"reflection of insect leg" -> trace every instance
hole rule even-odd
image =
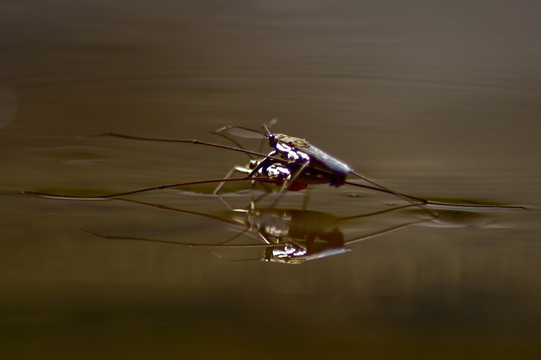
[[[307,188],[305,191],[305,195],[303,200],[302,209],[303,211],[307,211],[306,210],[308,203],[310,195],[310,188]]]
[[[427,222],[432,221],[432,219],[423,219],[392,226],[388,228],[368,234],[363,235],[361,236],[344,242],[344,245],[352,245],[364,241],[386,234],[396,231],[403,228]]]
[[[224,181],[220,182],[213,192],[213,195],[217,196],[229,209],[233,210],[229,204],[222,198],[219,193],[222,188],[227,181],[235,172],[239,172],[245,174],[250,174],[251,170],[247,168],[240,166],[236,166],[232,168],[228,171],[228,172],[223,179]]]
[[[338,224],[344,221],[362,218],[374,217],[415,206],[411,203],[374,212],[338,218],[332,215],[320,216],[311,219],[312,213],[298,210],[283,210],[261,209],[255,212],[241,209],[237,209],[232,212],[231,217],[225,217],[146,202],[124,198],[114,198],[118,201],[124,201],[169,211],[179,212],[185,214],[199,216],[215,220],[228,225],[227,229],[235,231],[235,235],[223,241],[216,243],[195,243],[181,242],[165,239],[159,239],[135,236],[104,235],[93,231],[85,230],[87,233],[107,239],[121,239],[153,242],[170,244],[191,247],[277,249],[277,254],[288,254],[271,258],[263,257],[268,261],[298,263],[307,260],[326,257],[339,254],[345,252],[344,245],[358,242],[394,231],[404,227],[431,220],[425,219],[391,227],[361,236],[345,242]],[[258,242],[231,243],[242,236],[246,236]],[[219,254],[212,252],[222,260],[230,260]],[[317,246],[313,247],[315,239],[319,239]],[[239,217],[232,216],[235,214],[243,215]],[[276,225],[283,228],[277,229]],[[276,230],[281,230],[279,235]],[[293,250],[287,253],[287,249]],[[270,252],[274,255],[274,249]],[[254,259],[263,259],[259,257]]]
[[[277,244],[251,244],[247,243],[243,244],[222,244],[220,243],[216,244],[194,243],[178,242],[173,240],[159,239],[150,238],[142,237],[128,236],[118,235],[120,236],[112,235],[107,235],[84,229],[79,229],[90,234],[96,236],[106,239],[131,240],[152,242],[168,244],[184,246],[189,247],[204,247],[211,248],[215,247],[236,248],[256,248],[277,247]]]
[[[255,204],[269,194],[272,191],[266,187],[264,183],[252,180],[251,183],[251,187],[252,191],[250,193],[250,206],[251,210],[255,210]],[[216,196],[231,210],[234,210],[224,198],[219,193],[222,188],[231,176],[236,172],[247,174],[252,174],[252,170],[246,167],[240,166],[235,166],[225,175],[224,180],[217,187],[212,194]],[[265,193],[258,198],[254,198],[254,192],[256,183],[264,189]]]
[[[82,229],[83,231],[103,238],[114,239],[140,240],[181,245],[187,246],[214,247],[227,246],[226,244],[238,238],[243,235],[252,235],[247,233],[252,229],[246,227],[244,223],[212,214],[182,209],[174,207],[137,200],[124,198],[113,198],[113,200],[126,202],[155,208],[163,210],[198,216],[215,220],[221,223],[232,225],[234,229],[239,231],[235,235],[221,242],[210,244],[186,243],[180,243],[176,241],[137,237],[121,236],[109,236],[101,234],[88,230]],[[253,238],[257,237],[251,236]]]

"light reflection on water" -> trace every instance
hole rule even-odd
[[[356,245],[353,252],[291,267],[255,262],[225,262],[211,255],[209,249],[194,249],[144,242],[100,239],[79,229],[109,234],[168,238],[185,242],[220,242],[231,236],[219,221],[117,201],[73,202],[22,196],[20,190],[116,192],[182,181],[222,178],[233,164],[243,164],[246,156],[182,145],[134,142],[83,137],[109,130],[137,135],[218,140],[208,132],[230,123],[255,128],[277,116],[276,131],[303,137],[352,165],[356,170],[404,193],[430,198],[470,199],[539,206],[539,119],[541,81],[537,5],[520,6],[504,2],[493,3],[489,12],[479,4],[430,5],[420,2],[335,5],[274,3],[230,4],[144,3],[71,4],[38,2],[2,7],[0,26],[8,29],[0,44],[0,89],[5,89],[0,115],[1,237],[0,266],[3,349],[17,354],[22,343],[36,343],[28,357],[41,353],[80,358],[113,355],[115,346],[143,357],[156,353],[222,355],[223,348],[244,355],[275,356],[281,351],[269,348],[269,336],[292,354],[344,356],[361,352],[375,357],[407,348],[414,354],[433,353],[451,358],[459,354],[532,356],[539,351],[541,303],[539,221],[538,211],[479,213],[477,218],[459,218],[453,227],[411,226]],[[321,187],[311,195],[309,210],[341,217],[386,208],[392,200],[371,195],[352,197],[349,189]],[[227,209],[215,199],[159,191],[136,199],[227,217]],[[396,212],[366,223],[379,229],[419,216],[417,212]],[[302,206],[302,195],[290,195],[280,207],[294,210]],[[344,237],[353,239],[355,230],[371,231],[355,221],[343,227]],[[227,198],[237,207],[246,206],[247,195]],[[301,350],[289,342],[292,333],[307,347]],[[235,258],[247,257],[244,249],[222,255]]]

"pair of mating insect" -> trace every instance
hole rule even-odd
[[[251,159],[247,166],[235,166],[223,179],[197,181],[163,185],[119,193],[91,197],[76,195],[57,194],[29,191],[23,193],[55,198],[97,200],[117,197],[156,190],[193,185],[213,183],[219,183],[213,194],[217,195],[222,186],[228,182],[249,181],[273,184],[280,187],[279,194],[270,208],[274,208],[285,191],[298,191],[304,189],[309,185],[318,184],[329,184],[336,187],[347,185],[354,186],[390,194],[422,210],[434,218],[438,218],[437,214],[426,206],[454,206],[458,205],[428,200],[397,192],[370,179],[353,170],[350,166],[316,147],[310,144],[307,140],[282,134],[274,134],[269,130],[277,121],[273,120],[267,125],[263,125],[263,132],[258,131],[238,126],[227,126],[219,129],[214,132],[233,142],[236,146],[231,146],[193,139],[176,139],[141,137],[110,132],[93,136],[107,136],[135,140],[198,144],[247,154]],[[272,149],[268,154],[249,150],[242,148],[231,136],[246,138],[266,140]],[[521,206],[477,205],[460,204],[461,207],[488,208],[514,208],[525,209]],[[368,185],[347,181],[349,175],[365,181]],[[235,171],[247,174],[241,178],[230,178]]]
[[[91,234],[106,238],[140,240],[170,243],[178,245],[212,247],[248,247],[265,248],[264,260],[269,262],[294,263],[340,254],[347,250],[346,246],[408,226],[437,219],[438,215],[427,206],[457,206],[457,204],[442,203],[399,193],[375,182],[354,171],[350,166],[312,145],[306,140],[282,134],[274,134],[269,131],[275,121],[263,126],[263,132],[236,126],[227,126],[214,132],[233,142],[236,146],[230,146],[196,140],[152,138],[127,135],[116,133],[102,133],[94,136],[109,136],[126,139],[197,144],[240,152],[247,154],[252,160],[245,166],[235,166],[223,179],[197,181],[157,186],[120,193],[92,197],[77,195],[64,195],[28,191],[24,193],[56,198],[97,200],[112,198],[170,210],[214,218],[222,222],[240,227],[239,232],[234,238],[249,231],[262,240],[264,244],[225,244],[230,240],[217,244],[205,244],[183,243],[161,240],[124,236],[108,236],[86,230]],[[419,219],[345,241],[333,217],[319,217],[315,222],[318,226],[314,232],[313,220],[306,211],[277,209],[276,205],[286,190],[295,191],[304,189],[310,184],[329,184],[336,187],[347,185],[365,188],[390,194],[407,202],[407,204],[375,213],[343,218],[348,219],[366,217],[417,206],[431,218]],[[122,196],[162,189],[198,184],[219,183],[213,194],[217,195],[224,184],[237,181],[248,181],[274,184],[279,187],[279,193],[270,208],[257,211],[252,200],[250,210],[233,209],[232,214],[244,216],[240,219],[227,220],[208,215],[122,198]],[[266,140],[272,149],[268,154],[244,149],[230,136]],[[459,204],[460,208],[504,208],[525,209],[519,206],[477,205]],[[364,180],[368,185],[346,181],[348,175]],[[235,171],[247,175],[241,178],[231,178]],[[307,221],[312,223],[307,226]]]

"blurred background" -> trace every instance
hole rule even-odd
[[[219,221],[116,201],[63,201],[21,195],[22,190],[46,190],[66,193],[126,191],[161,184],[221,178],[232,166],[246,162],[247,156],[188,144],[166,144],[86,136],[111,130],[134,135],[221,141],[209,132],[228,124],[257,128],[277,117],[273,131],[306,138],[376,181],[405,193],[430,198],[471,199],[537,207],[540,203],[541,26],[539,1],[463,1],[272,1],[45,1],[0,2],[0,353],[5,359],[48,358],[178,358],[182,356],[217,356],[228,358],[363,356],[375,359],[402,357],[538,359],[541,354],[541,264],[540,219],[538,211],[489,211],[442,227],[412,226],[356,246],[347,254],[295,266],[248,261],[221,261],[208,250],[141,242],[101,239],[80,230],[174,239],[187,242],[218,242],[231,236]],[[346,196],[359,189],[321,187],[312,194],[310,208],[324,213],[353,215],[393,200]],[[162,192],[144,195],[147,200],[218,215],[227,209],[217,199]],[[294,208],[303,203],[300,195],[287,196],[282,205]],[[257,252],[223,253],[237,259],[255,257]]]

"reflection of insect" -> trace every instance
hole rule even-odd
[[[264,253],[255,258],[243,259],[239,260],[260,260],[267,262],[298,264],[306,261],[325,258],[346,253],[356,244],[411,226],[420,225],[450,228],[470,226],[491,227],[493,222],[486,212],[472,211],[472,207],[455,205],[454,210],[440,210],[438,219],[404,211],[410,210],[421,211],[413,209],[414,204],[408,204],[392,207],[377,211],[349,216],[339,216],[322,212],[295,209],[265,208],[256,209],[254,204],[248,209],[232,209],[224,216],[190,210],[186,210],[159,204],[118,197],[115,200],[206,218],[221,223],[237,234],[219,243],[179,242],[172,240],[133,236],[114,236],[101,234],[93,231],[83,230],[93,235],[108,239],[134,240],[169,244],[188,247],[201,247],[219,249],[263,249]],[[381,220],[394,222],[394,224],[382,226],[374,225]],[[405,212],[402,216],[385,217],[385,214]],[[241,237],[252,239],[251,242],[238,243]],[[222,256],[215,253],[222,260],[232,260]],[[347,240],[345,234],[350,234]]]
[[[145,241],[171,244],[192,247],[205,247],[225,249],[230,248],[257,248],[264,249],[264,254],[254,258],[267,262],[272,262],[292,264],[299,264],[309,260],[319,259],[341,254],[351,250],[348,246],[410,226],[430,221],[428,218],[411,220],[407,222],[393,225],[386,228],[357,236],[346,240],[342,229],[345,223],[353,220],[371,218],[412,207],[412,203],[375,212],[345,217],[339,217],[327,213],[294,209],[265,209],[249,210],[237,209],[230,211],[227,217],[220,216],[145,202],[122,198],[116,198],[123,201],[213,219],[225,224],[231,229],[238,233],[232,238],[222,242],[213,244],[205,243],[186,243],[169,240],[129,236],[111,236],[85,230],[89,233],[107,239],[119,239]],[[257,241],[244,243],[235,242],[242,234]],[[353,225],[351,231],[357,228]],[[218,257],[227,260],[223,256]]]

